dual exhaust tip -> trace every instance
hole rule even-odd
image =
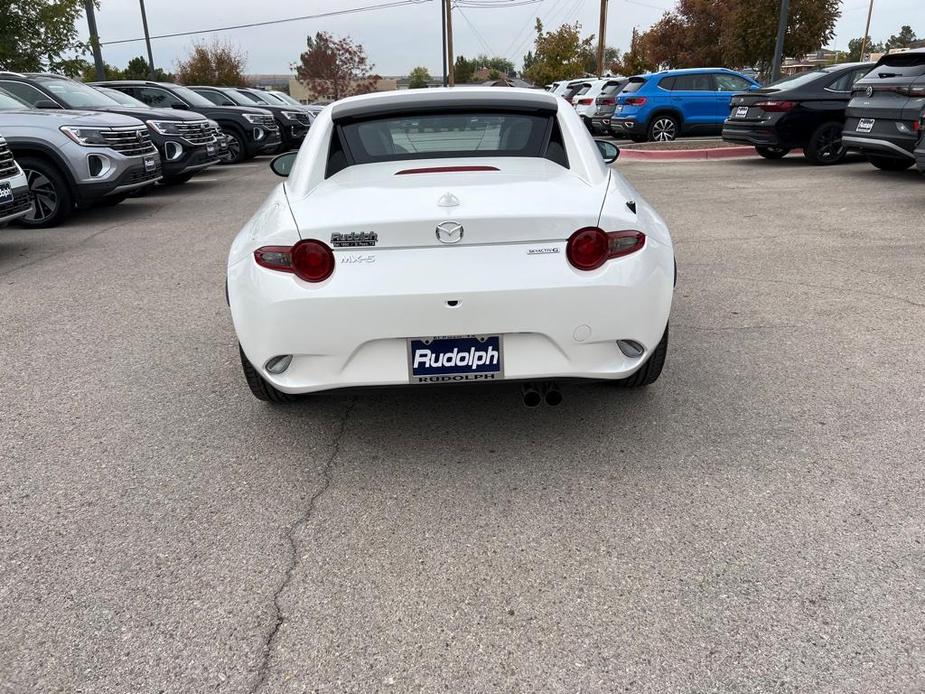
[[[561,404],[563,400],[563,396],[557,385],[553,382],[538,383],[527,383],[522,386],[522,395],[524,405],[528,408],[534,408],[539,406],[543,402],[550,406],[557,406]]]

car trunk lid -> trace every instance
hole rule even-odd
[[[567,239],[576,229],[597,224],[607,188],[606,180],[593,186],[567,169],[545,159],[524,157],[480,157],[463,159],[418,159],[351,166],[326,180],[303,199],[290,201],[302,238],[317,238],[336,247],[359,248],[375,245],[377,249],[452,245],[461,246],[559,241]]]

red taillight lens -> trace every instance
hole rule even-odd
[[[573,233],[567,242],[566,255],[571,265],[577,269],[587,271],[599,268],[609,259],[625,256],[641,249],[645,242],[645,235],[641,232],[633,230],[610,232],[606,232],[596,227],[586,227]]]
[[[583,98],[578,100],[578,105],[590,105],[593,103],[593,99],[589,98]]]
[[[263,267],[275,270],[293,273],[302,280],[309,282],[320,282],[330,277],[334,270],[335,262],[332,250],[323,242],[311,239],[300,241],[293,246],[264,246],[254,251],[255,261]]]
[[[628,97],[625,102],[627,105],[636,106],[641,106],[645,105],[647,101],[647,97]]]
[[[616,101],[615,97],[603,97],[598,100],[598,104],[607,106],[615,105]]]
[[[791,110],[797,106],[797,102],[791,101],[771,100],[757,103],[754,105],[766,112],[786,112]]]

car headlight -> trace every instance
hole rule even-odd
[[[177,122],[173,121],[167,121],[149,120],[145,122],[149,129],[158,134],[163,135],[179,135],[179,127]]]
[[[107,146],[110,142],[102,135],[103,128],[93,128],[70,126],[61,126],[60,129],[67,137],[79,145],[84,146]]]
[[[256,114],[245,113],[241,115],[252,124],[257,125],[264,125],[264,116]]]
[[[281,113],[283,117],[289,120],[300,122],[306,122],[307,120],[306,116],[308,115],[303,112],[285,111]]]

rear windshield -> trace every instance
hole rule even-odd
[[[769,88],[794,88],[811,83],[824,76],[830,74],[828,71],[818,70],[813,70],[784,77],[766,86]]]
[[[621,88],[622,84],[620,83],[613,83],[607,85],[602,89],[601,94],[608,96],[613,95],[619,92]]]
[[[457,112],[428,112],[348,120],[338,126],[332,139],[328,165],[328,176],[348,166],[357,164],[439,158],[497,157],[501,156],[546,158],[568,167],[564,144],[553,112],[461,111]]]
[[[632,93],[638,91],[645,84],[646,80],[641,78],[633,78],[624,86],[621,93]]]
[[[884,56],[870,74],[865,77],[866,81],[877,78],[886,79],[897,77],[916,77],[925,75],[925,53],[898,53]]]

